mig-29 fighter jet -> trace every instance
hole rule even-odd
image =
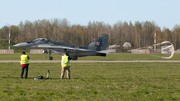
[[[61,54],[67,52],[69,52],[68,53],[72,60],[76,60],[79,58],[77,57],[90,56],[106,56],[106,54],[111,54],[116,52],[110,50],[106,50],[108,43],[108,35],[106,34],[102,34],[102,35],[95,40],[96,41],[91,42],[88,46],[80,47],[72,45],[62,43],[48,40],[44,38],[38,38],[32,41],[31,41],[20,43],[13,45],[14,47],[25,48],[40,49],[44,49],[44,53],[49,53],[49,59],[52,60],[53,60],[53,57],[51,55],[51,51],[52,51],[57,54]]]

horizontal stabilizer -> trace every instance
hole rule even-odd
[[[112,54],[117,53],[111,50],[103,50],[101,51],[96,51],[96,53],[101,53]]]

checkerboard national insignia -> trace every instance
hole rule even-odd
[[[96,45],[99,46],[100,44],[100,42],[96,42]]]

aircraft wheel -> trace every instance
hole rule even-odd
[[[76,60],[79,58],[76,56],[75,56],[71,59]]]
[[[51,56],[50,55],[49,60],[53,60],[53,57]]]

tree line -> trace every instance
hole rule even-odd
[[[79,46],[83,46],[87,45],[91,42],[93,41],[102,34],[108,34],[109,36],[108,44],[111,45],[115,44],[120,45],[120,49],[122,52],[124,42],[130,42],[132,47],[133,48],[137,48],[152,45],[154,44],[154,37],[155,29],[157,29],[156,32],[156,43],[159,43],[163,41],[169,41],[173,43],[175,48],[176,49],[180,48],[180,26],[176,24],[172,30],[170,30],[167,28],[160,29],[154,22],[147,21],[143,22],[136,21],[134,24],[131,22],[123,22],[119,21],[113,25],[105,24],[104,22],[100,22],[92,21],[94,22],[89,22],[87,26],[76,25],[72,25],[66,20],[68,19],[60,19],[54,18],[56,19],[46,20],[47,19],[42,20],[38,20],[33,22],[29,21],[21,22],[17,25],[5,26],[0,29],[0,39],[9,39],[9,29],[11,29],[11,40],[15,43],[25,42],[33,40],[37,38],[45,38],[51,40],[74,45]]]

